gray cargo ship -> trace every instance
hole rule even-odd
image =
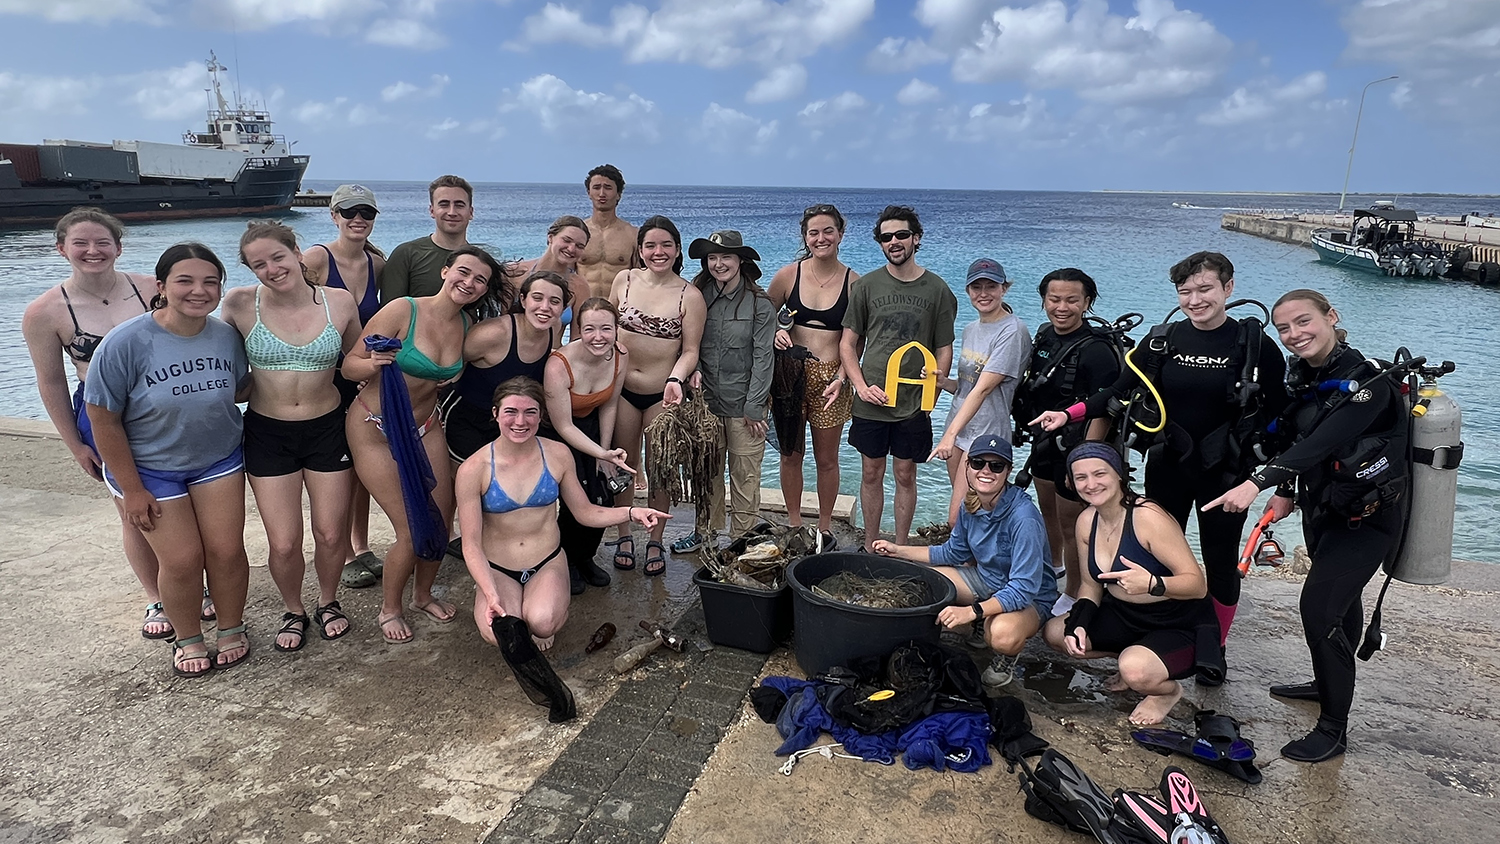
[[[146,220],[254,214],[289,209],[309,162],[308,156],[293,155],[284,136],[273,133],[269,113],[236,100],[232,108],[222,93],[218,74],[226,69],[211,55],[207,65],[216,107],[208,108],[206,131],[185,133],[181,144],[118,140],[108,144],[52,139],[33,145],[0,143],[0,225],[50,224],[76,206],[96,206],[124,219]]]

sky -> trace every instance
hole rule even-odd
[[[1350,183],[1351,192],[1500,192],[1500,0],[512,0],[0,0],[0,142],[35,143],[45,138],[174,140],[204,122],[209,51],[231,68],[228,79],[242,97],[265,104],[298,153],[311,155],[309,180],[424,180],[452,171],[478,182],[572,182],[599,162],[619,165],[629,181],[650,184],[1075,190],[1334,191],[1341,187],[1362,92],[1367,89]]]

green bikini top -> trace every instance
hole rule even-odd
[[[316,372],[331,369],[335,366],[342,351],[342,338],[337,328],[333,325],[326,298],[323,303],[326,325],[314,339],[303,345],[293,345],[276,336],[262,320],[260,304],[260,286],[255,290],[255,304],[256,322],[245,338],[244,345],[249,363],[258,370]]]
[[[403,297],[410,303],[411,313],[407,339],[395,356],[395,362],[403,373],[419,379],[442,382],[452,379],[462,371],[464,364],[462,357],[451,366],[440,366],[417,348],[415,342],[417,315],[417,307],[414,297]],[[464,333],[468,332],[469,326],[467,314],[462,314]]]

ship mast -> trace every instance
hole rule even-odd
[[[222,93],[218,75],[218,71],[225,71],[229,69],[217,61],[215,53],[211,50],[209,60],[207,64],[211,77],[213,92],[217,102],[218,109],[221,114],[226,114],[230,111],[229,106]]]

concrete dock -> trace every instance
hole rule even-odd
[[[1313,229],[1322,228],[1348,229],[1354,219],[1351,214],[1276,212],[1257,213],[1225,213],[1221,220],[1221,228],[1278,241],[1307,246]],[[1420,220],[1413,225],[1418,238],[1436,241],[1448,248],[1468,247],[1474,250],[1473,262],[1500,262],[1500,229],[1476,226],[1467,226],[1450,221]]]
[[[723,647],[701,650],[703,622],[688,560],[676,559],[663,579],[615,571],[613,585],[577,597],[551,658],[579,700],[579,719],[554,726],[523,695],[469,620],[474,588],[462,566],[450,557],[439,574],[439,586],[460,609],[457,621],[443,626],[412,612],[413,643],[388,647],[375,626],[379,589],[345,590],[340,597],[354,624],[350,636],[285,655],[270,646],[283,607],[264,569],[265,537],[253,509],[245,534],[253,567],[248,610],[253,649],[245,665],[195,681],[172,677],[167,646],[139,637],[143,599],[121,556],[118,520],[104,492],[39,425],[0,420],[0,627],[7,654],[0,666],[0,842],[621,842],[625,844],[740,842],[1085,841],[1023,814],[1015,779],[999,762],[974,774],[939,773],[812,756],[780,775],[779,735],[744,703],[745,690],[762,673],[801,675],[790,650],[764,657]],[[1360,669],[1348,756],[1309,767],[1278,759],[1277,747],[1311,727],[1315,708],[1268,698],[1267,685],[1308,676],[1296,606],[1300,584],[1286,571],[1251,576],[1230,643],[1228,683],[1214,690],[1188,685],[1172,725],[1189,728],[1198,707],[1234,714],[1257,745],[1266,782],[1251,787],[1179,757],[1232,841],[1334,844],[1492,840],[1500,818],[1500,650],[1500,566],[1460,563],[1445,587],[1393,586],[1384,613],[1390,646]],[[1132,745],[1125,718],[1135,699],[1101,690],[1111,662],[1074,663],[1031,643],[1013,690],[1029,708],[1038,733],[1064,751],[1106,789],[1152,787],[1169,761]],[[660,652],[632,674],[616,677],[609,662],[641,638],[634,622],[647,617],[673,619],[692,641],[683,655]],[[582,645],[604,620],[621,631],[605,650],[584,656]],[[378,553],[391,537],[378,511],[372,520]],[[685,510],[670,527],[669,541],[691,527]]]

